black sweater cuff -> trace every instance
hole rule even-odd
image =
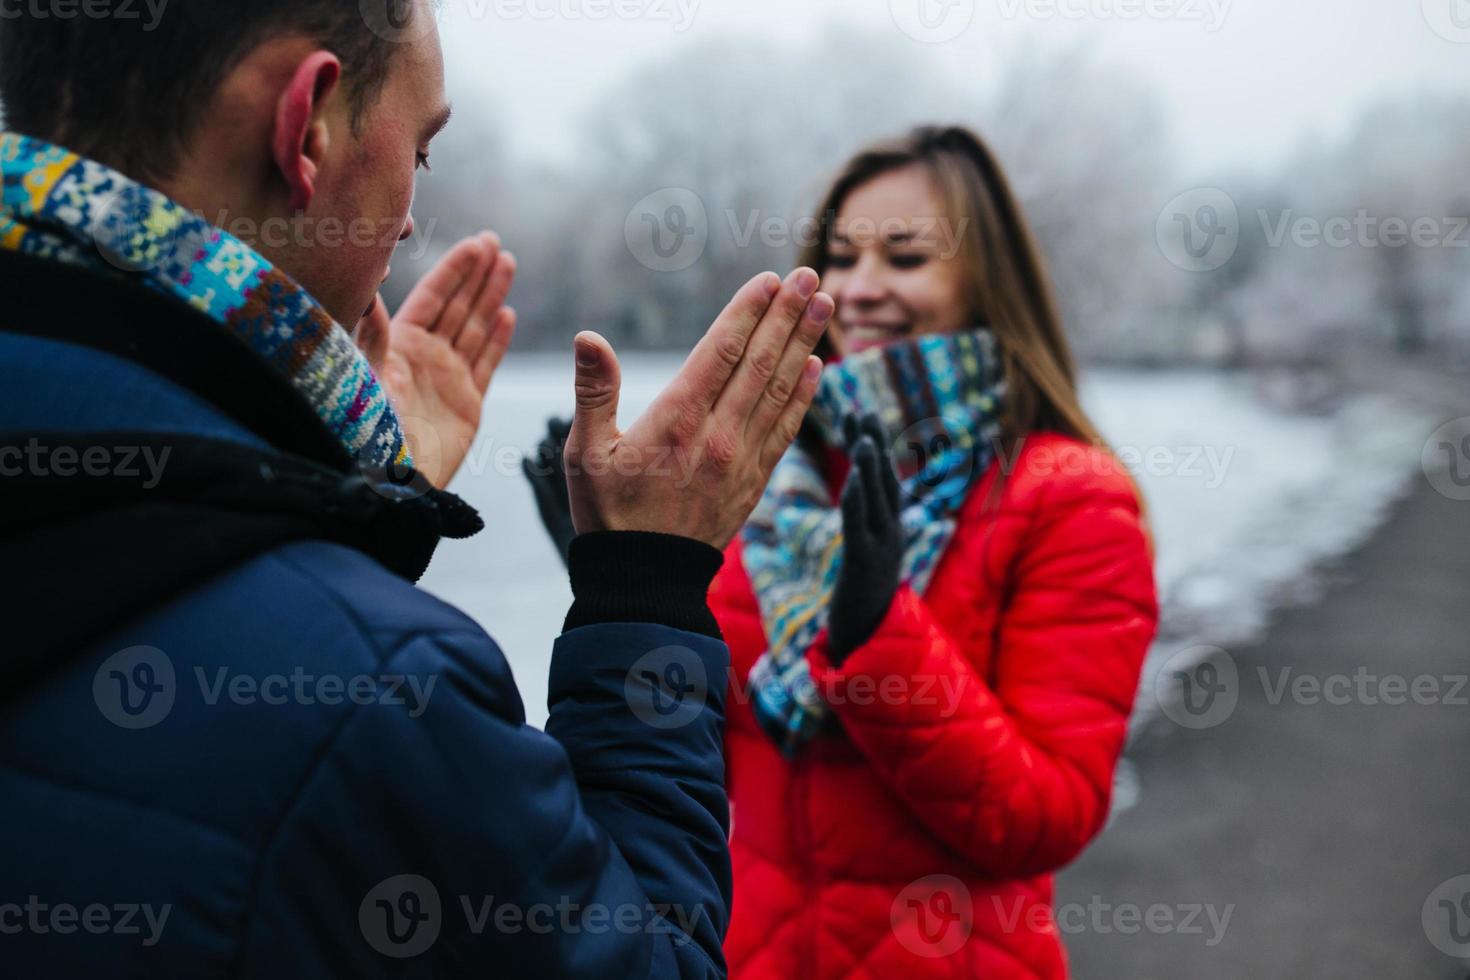
[[[652,623],[722,639],[721,631],[707,601],[709,587],[723,563],[723,553],[710,545],[688,538],[657,533],[628,531],[582,534],[571,541],[568,565],[574,601],[565,621],[564,631],[601,623]]]

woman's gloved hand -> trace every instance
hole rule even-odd
[[[899,588],[904,545],[901,521],[902,495],[880,423],[871,415],[860,420],[850,416],[843,421],[843,436],[852,465],[841,499],[844,535],[843,555],[829,613],[829,657],[836,666],[869,640],[888,611]]]
[[[523,470],[533,489],[542,521],[563,563],[567,563],[571,541],[577,534],[572,521],[567,480],[563,457],[564,446],[571,427],[571,422],[558,418],[548,420],[548,436],[539,443],[534,458],[523,459]]]

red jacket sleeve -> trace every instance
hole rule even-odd
[[[992,685],[972,665],[985,659],[956,645],[915,592],[904,586],[872,640],[835,670],[827,659],[824,635],[809,653],[815,677],[853,742],[929,830],[991,877],[1008,878],[1050,872],[1073,860],[1106,822],[1115,765],[1122,749],[1141,667],[1158,622],[1151,551],[1131,486],[1122,476],[1108,483],[1058,480],[1037,491],[1039,499],[1006,586],[1009,592],[993,637]]]

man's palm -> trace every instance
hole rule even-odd
[[[504,357],[515,329],[515,312],[504,305],[517,269],[514,256],[501,250],[498,238],[490,233],[459,242],[412,291],[396,316],[390,319],[381,297],[353,333],[385,388],[409,440],[417,468],[437,487],[447,486],[467,454],[479,427],[484,401],[492,376]]]

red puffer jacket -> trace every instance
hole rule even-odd
[[[815,677],[846,733],[817,739],[788,763],[756,725],[744,679],[766,645],[762,625],[736,541],[711,592],[711,602],[732,651],[733,679],[726,746],[733,819],[734,908],[725,948],[734,978],[1061,978],[1068,970],[1052,913],[1052,873],[1073,860],[1102,827],[1144,656],[1156,630],[1157,610],[1150,546],[1131,480],[1108,453],[1068,438],[1045,433],[1027,438],[995,502],[990,500],[1001,466],[993,465],[962,509],[957,532],[923,599],[904,586],[872,640],[834,670],[827,659],[825,633],[808,653]]]

